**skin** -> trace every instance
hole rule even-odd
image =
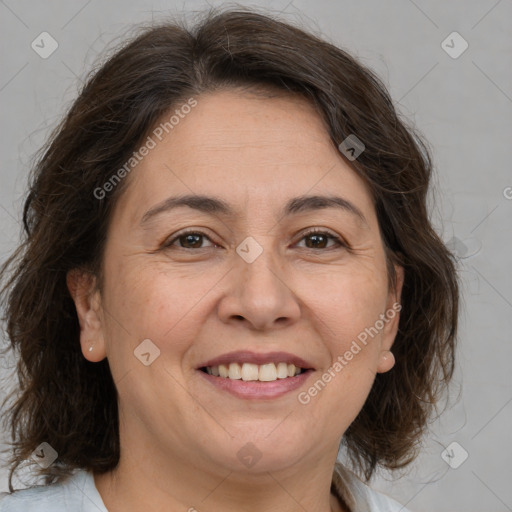
[[[377,372],[388,372],[395,363],[390,350],[397,331],[398,313],[306,406],[297,401],[298,392],[307,390],[349,348],[356,336],[399,301],[404,269],[397,267],[397,294],[388,288],[385,254],[374,206],[367,186],[330,141],[325,124],[311,105],[301,98],[285,95],[268,98],[231,90],[199,95],[197,105],[133,170],[111,218],[103,263],[105,279],[101,291],[94,276],[76,270],[68,273],[68,287],[74,299],[80,323],[82,355],[92,363],[107,357],[119,395],[121,455],[117,469],[94,479],[109,512],[146,510],[251,511],[271,510],[321,512],[344,509],[330,493],[333,466],[343,434],[363,406]],[[273,400],[244,400],[222,392],[209,383],[195,369],[203,362],[232,350],[289,351],[312,363],[316,371],[300,389]],[[154,216],[143,229],[139,224],[144,213],[171,195],[193,193],[217,196],[228,202],[237,212],[234,217],[209,214],[185,207]],[[278,212],[290,198],[306,194],[335,194],[352,202],[365,214],[366,225],[349,212],[331,208],[280,217]],[[147,367],[132,353],[142,340],[149,338],[160,349],[160,356]],[[249,235],[263,247],[263,253],[252,263],[245,262],[235,249]],[[237,457],[237,452],[250,441],[263,455],[255,465],[247,469]],[[336,240],[303,238],[310,227],[340,236],[350,247],[337,246]],[[185,227],[205,233],[198,239],[184,237],[165,247]]]

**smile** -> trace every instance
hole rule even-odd
[[[303,369],[292,364],[288,364],[285,362],[263,364],[261,365],[250,363],[246,363],[240,364],[236,362],[227,364],[223,364],[216,366],[208,366],[200,369],[210,375],[222,378],[228,378],[234,380],[269,382],[293,377],[302,373]]]
[[[261,353],[249,350],[230,352],[202,362],[196,368],[199,375],[221,392],[227,392],[239,398],[248,399],[270,399],[277,398],[301,387],[315,370],[312,363],[294,354],[287,352],[273,352]]]

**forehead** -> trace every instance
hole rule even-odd
[[[141,216],[140,208],[155,205],[169,196],[199,194],[225,198],[241,215],[246,206],[254,205],[263,206],[274,202],[280,211],[291,197],[316,194],[347,195],[363,209],[372,207],[370,194],[366,184],[340,155],[331,140],[325,123],[310,103],[303,98],[283,95],[271,98],[235,91],[223,91],[196,96],[197,105],[168,132],[142,160],[128,177],[130,183],[120,202],[130,201],[134,215]]]
[[[246,156],[256,155],[261,158],[267,158],[278,154],[285,155],[287,149],[293,148],[298,152],[294,155],[297,161],[308,155],[313,159],[312,148],[316,153],[329,150],[330,143],[326,125],[310,102],[300,96],[281,94],[267,97],[247,91],[226,90],[203,95],[197,98],[198,103],[194,110],[183,121],[174,134],[174,145],[178,146],[185,138],[187,143],[193,144],[199,152],[214,152],[218,150],[225,153],[243,152]],[[309,151],[302,146],[305,141],[310,147]],[[294,157],[289,153],[287,159]]]

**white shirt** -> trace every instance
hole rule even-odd
[[[92,473],[82,470],[78,470],[72,475],[48,486],[36,486],[11,493],[0,493],[0,512],[108,512],[96,487]],[[350,493],[349,499],[353,500],[351,512],[409,512],[405,508],[390,498],[373,490],[356,477],[353,473],[346,471],[342,475],[343,481]]]

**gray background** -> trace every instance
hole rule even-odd
[[[512,178],[509,156],[512,114],[511,56],[512,52],[512,4],[510,0],[437,1],[321,0],[281,0],[273,2],[238,2],[270,9],[349,50],[382,76],[402,114],[419,128],[434,148],[436,199],[432,204],[432,218],[438,232],[459,254],[463,293],[458,366],[449,408],[431,427],[418,460],[397,480],[382,472],[372,485],[391,494],[414,511],[512,512],[512,391],[510,366],[512,359],[512,278],[510,270],[512,242]],[[38,2],[7,0],[0,2],[2,72],[0,78],[2,137],[0,141],[0,259],[4,259],[18,239],[22,200],[28,169],[34,154],[74,98],[80,81],[106,45],[123,36],[130,25],[178,12],[199,10],[222,2],[133,1],[65,0]],[[33,40],[45,30],[59,43],[56,51],[45,60],[30,47]],[[441,44],[455,30],[469,43],[469,48],[457,58],[452,58]],[[2,394],[14,381],[7,370],[13,362],[4,360],[0,372]],[[443,46],[453,53],[461,51],[461,40],[450,38]],[[0,468],[0,491],[7,490],[6,471]]]

